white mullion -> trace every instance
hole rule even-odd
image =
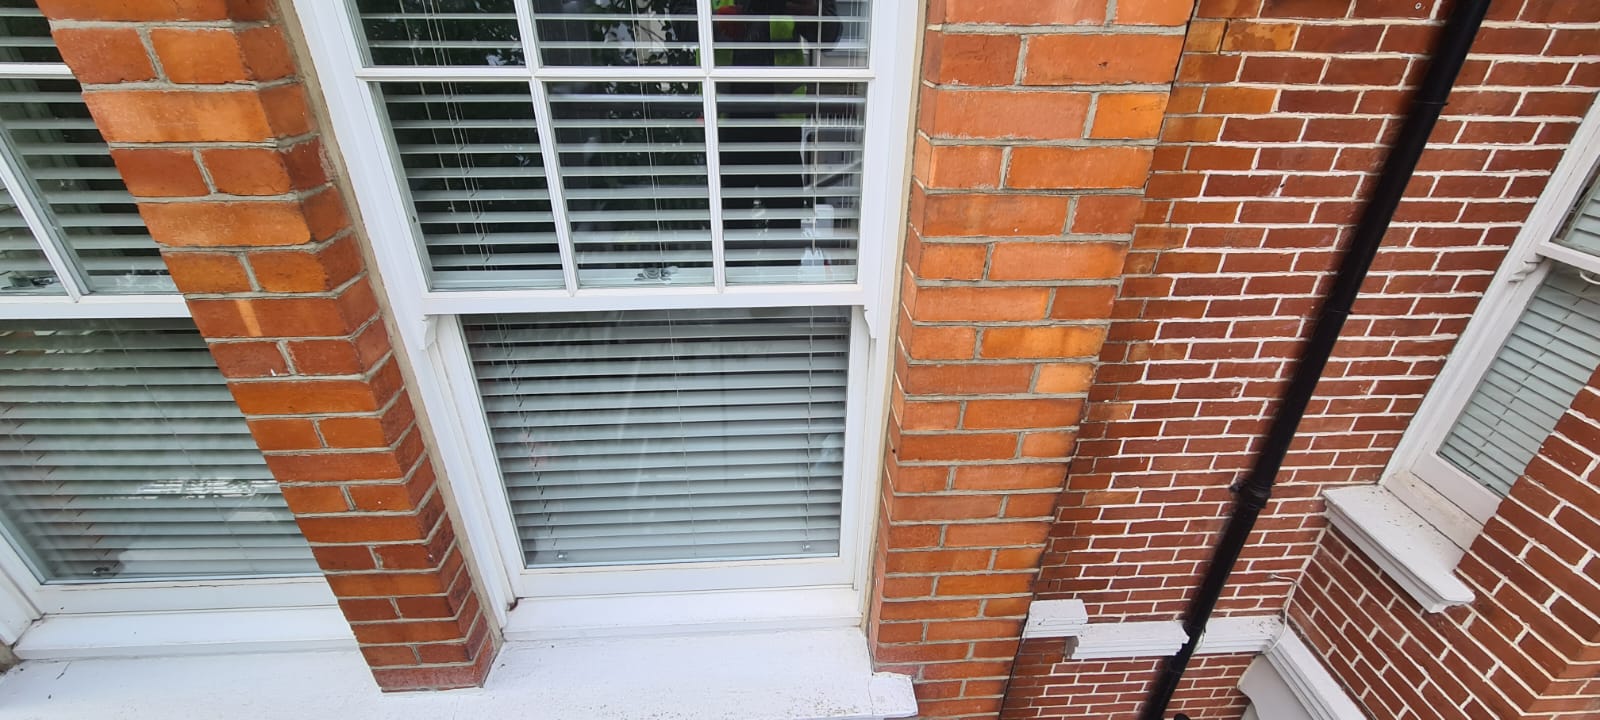
[[[708,203],[712,244],[712,258],[715,288],[719,293],[726,288],[726,258],[724,225],[722,216],[723,206],[720,172],[720,157],[717,122],[716,86],[709,76],[715,68],[713,37],[713,17],[709,0],[699,0],[696,4],[699,34],[701,70],[707,76],[701,80],[702,90],[707,177],[709,197]]]
[[[530,87],[543,168],[545,174],[557,241],[566,295],[571,296],[578,292],[576,257],[564,194],[564,186],[560,172],[560,158],[545,84],[540,78],[542,62],[537,46],[537,30],[528,3],[516,1],[515,5],[524,54],[525,72]]]
[[[5,186],[66,293],[73,302],[81,299],[86,293],[86,280],[78,275],[70,259],[70,252],[61,237],[52,229],[53,225],[47,218],[42,198],[34,191],[30,183],[26,181],[24,171],[8,134],[0,133],[0,180]]]
[[[1589,275],[1600,274],[1600,258],[1592,254],[1547,240],[1539,245],[1535,250],[1538,255],[1572,266]]]
[[[857,68],[720,67],[708,69],[689,66],[674,67],[662,66],[648,67],[594,66],[590,67],[541,67],[536,70],[536,76],[546,81],[694,81],[709,77],[713,79],[782,82],[823,82],[871,80],[873,76],[871,69]],[[393,68],[396,73],[416,74],[417,70],[431,70],[427,68]],[[467,73],[487,73],[492,71],[485,68],[471,68]],[[459,73],[461,68],[448,68]],[[379,69],[370,69],[364,72],[373,72]]]
[[[857,284],[815,286],[773,285],[735,285],[720,291],[711,286],[658,287],[641,290],[630,288],[584,288],[570,295],[561,290],[510,290],[429,292],[422,297],[422,312],[427,315],[446,315],[503,312],[528,312],[531,308],[543,312],[570,312],[749,307],[844,306],[865,305],[869,300],[866,289]]]

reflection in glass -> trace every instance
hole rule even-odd
[[[8,191],[0,186],[0,295],[37,294],[64,294],[63,288]]]
[[[563,188],[576,256],[580,287],[640,287],[656,285],[712,284],[709,184],[707,178],[703,106],[699,82],[636,83],[607,81],[592,83],[553,83],[548,86]]]
[[[53,42],[48,22],[37,7],[36,0],[0,0],[0,62],[47,63],[60,63],[62,59]]]
[[[850,320],[849,309],[822,307],[500,315],[463,318],[476,379],[527,565],[531,566],[596,565],[838,555]]]
[[[526,83],[382,83],[379,88],[431,269],[430,282],[434,288],[563,287],[564,281],[530,90]]]
[[[1559,235],[1553,242],[1594,256],[1600,256],[1600,176],[1591,180],[1587,191],[1574,209],[1565,232]]]
[[[865,93],[865,85],[809,82],[727,82],[717,84],[718,133],[728,283],[851,283],[856,277],[859,241]]]
[[[425,66],[504,66],[525,64],[513,0],[356,0],[360,28],[373,65]]]
[[[862,67],[866,66],[869,0],[712,0],[714,8],[713,39],[715,61],[718,66],[798,67]]]
[[[139,293],[174,291],[163,261],[113,163],[107,147],[90,116],[76,82],[69,79],[0,79],[0,119],[11,145],[62,240],[85,277],[90,290],[100,293]]]
[[[201,337],[187,318],[146,320],[0,321],[0,528],[42,581],[99,581],[314,573],[317,566]]]
[[[693,66],[699,64],[697,15],[693,0],[533,0],[541,61],[550,66]]]

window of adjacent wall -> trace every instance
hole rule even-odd
[[[906,11],[895,2],[821,0],[808,9],[766,0],[432,0],[361,0],[340,4],[312,0],[296,5],[318,63],[340,143],[397,312],[417,317],[401,328],[409,344],[435,358],[421,391],[434,415],[459,418],[434,429],[453,438],[441,451],[455,479],[476,478],[482,516],[518,596],[851,584],[861,567],[874,472],[887,354],[873,337],[882,329],[899,232],[910,58]]]
[[[1395,461],[1403,497],[1418,498],[1418,492],[1445,499],[1462,513],[1462,521],[1445,524],[1446,532],[1463,545],[1492,514],[1600,364],[1600,186],[1595,177],[1600,114],[1592,111],[1482,302],[1480,308],[1422,408]]]
[[[54,50],[47,23],[30,1],[0,5],[0,541],[0,585],[17,588],[32,606],[21,614],[261,605],[274,597],[297,603],[326,597],[320,578],[282,581],[300,589],[265,590],[261,579],[316,574],[315,564],[200,335],[193,324],[85,106],[79,87]]]

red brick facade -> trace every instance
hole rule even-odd
[[[63,56],[84,86],[85,98],[147,225],[256,438],[381,687],[387,690],[443,689],[480,684],[494,655],[497,636],[479,600],[444,503],[378,303],[340,192],[331,181],[319,133],[272,2],[143,2],[41,1]]]
[[[878,669],[912,676],[924,718],[1134,718],[1160,659],[1065,660],[1066,640],[1020,638],[1034,600],[1084,600],[1093,623],[1177,619],[1184,610],[1268,419],[1346,232],[1368,191],[1449,4],[1433,0],[933,0],[927,6],[885,461],[867,632]],[[388,691],[480,685],[499,636],[478,596],[374,291],[369,249],[352,226],[318,133],[310,98],[275,4],[266,0],[40,1],[115,158],[380,682]],[[1600,6],[1563,0],[1497,0],[1407,195],[1219,613],[1286,616],[1353,698],[1377,718],[1580,718],[1600,709],[1600,492],[1590,480],[1600,461],[1600,377],[1591,381],[1459,568],[1479,600],[1437,615],[1425,612],[1323,519],[1324,489],[1376,483],[1600,88]],[[1171,707],[1198,720],[1235,720],[1247,704],[1236,686],[1252,654],[1198,656]]]

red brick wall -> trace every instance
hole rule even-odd
[[[1336,253],[1406,106],[1402,80],[1417,78],[1443,12],[1438,2],[1358,0],[1201,0],[1188,33],[1104,348],[1037,586],[1039,597],[1084,599],[1093,621],[1177,618],[1183,612],[1232,500],[1228,487],[1247,468]],[[1224,615],[1280,612],[1324,530],[1319,493],[1330,485],[1375,482],[1600,85],[1600,8],[1546,0],[1497,2],[1398,216],[1285,466],[1274,500],[1260,522],[1219,609]],[[1061,676],[1069,667],[1020,666],[1007,699],[1008,716],[1024,717],[1044,688],[1093,689]],[[1071,705],[1037,716],[1080,717]]]
[[[85,98],[123,177],[234,394],[380,685],[387,691],[460,687],[480,684],[493,657],[497,635],[479,602],[440,491],[340,191],[331,182],[315,124],[271,1],[180,0],[132,3],[85,0],[40,0],[63,56],[85,87]]]
[[[905,259],[872,627],[875,656],[881,668],[914,676],[924,717],[994,717],[999,709],[1045,539],[1133,227],[1191,2],[1187,0],[1068,0],[1026,1],[946,0],[930,3],[916,140],[909,235]]]
[[[1002,718],[1057,718],[1065,720],[1097,720],[1133,717],[1149,694],[1149,687],[1158,670],[1159,658],[1134,658],[1114,660],[1064,661],[1065,643],[1057,638],[1025,641],[1017,661],[1015,676],[1010,684]],[[1195,720],[1234,720],[1241,715],[1248,702],[1235,686],[1254,656],[1249,654],[1201,655],[1193,660],[1170,707],[1172,713],[1186,713]]]

